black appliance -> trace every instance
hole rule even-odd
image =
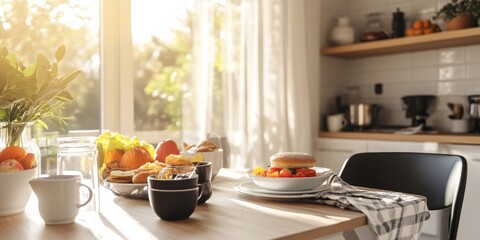
[[[480,95],[470,95],[469,97],[468,95],[469,107],[469,112],[471,124],[471,132],[476,133],[480,133]]]
[[[430,95],[417,95],[413,96],[406,96],[402,97],[404,109],[406,112],[406,117],[412,119],[411,126],[418,126],[423,124],[423,130],[427,130],[431,129],[426,125],[426,120],[433,110],[434,105],[436,100],[436,96]]]

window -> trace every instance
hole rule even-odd
[[[72,118],[65,130],[52,127],[47,130],[39,129],[39,131],[47,132],[58,131],[62,134],[69,130],[87,130],[100,128],[100,108],[99,47],[99,5],[97,1],[67,0],[50,1],[44,0],[0,0],[0,7],[0,45],[15,53],[21,61],[29,64],[33,63],[37,53],[41,52],[46,55],[48,59],[53,59],[55,51],[60,45],[65,45],[67,49],[66,56],[62,61],[60,69],[67,73],[80,68],[83,74],[74,81],[70,90],[75,100],[68,105],[64,115]]]

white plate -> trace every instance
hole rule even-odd
[[[264,198],[274,200],[294,200],[299,199],[310,198],[315,196],[319,193],[297,194],[291,194],[285,195],[275,194],[261,193],[253,192],[243,188],[240,188],[238,184],[234,189],[236,191],[240,193],[252,196]]]
[[[253,182],[252,181],[248,181],[240,184],[238,186],[240,189],[256,193],[272,194],[281,195],[296,195],[301,194],[316,193],[327,190],[329,186],[325,184],[319,186],[315,188],[310,190],[298,191],[275,191],[262,188],[257,185]]]
[[[252,170],[248,172],[249,177],[255,184],[264,189],[275,191],[300,191],[311,190],[323,184],[330,176],[328,173],[328,169],[324,168],[315,168],[318,176],[312,177],[286,178],[284,177],[269,177],[257,176],[251,175]]]

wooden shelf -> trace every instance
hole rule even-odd
[[[321,138],[331,138],[354,139],[377,140],[406,141],[425,142],[433,142],[444,143],[457,144],[480,145],[480,134],[464,134],[442,133],[420,133],[408,135],[402,134],[387,133],[377,132],[320,132],[318,136]]]
[[[426,50],[469,45],[480,44],[480,27],[466,29],[436,33],[426,35],[393,39],[374,41],[373,42],[359,43],[334,47],[321,48],[321,55],[349,59],[388,54],[401,53]]]

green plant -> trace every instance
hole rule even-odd
[[[460,1],[456,0],[452,0],[452,2],[445,5],[437,12],[434,18],[435,19],[442,18],[440,19],[446,20],[450,20],[455,17],[457,16],[466,15],[472,15],[477,20],[480,16],[480,0],[462,0]]]
[[[73,100],[72,96],[67,89],[69,85],[77,76],[81,74],[81,70],[76,70],[64,76],[59,76],[59,62],[63,59],[66,50],[65,46],[60,46],[55,53],[55,62],[51,63],[43,54],[37,54],[35,63],[27,66],[17,61],[16,55],[9,52],[6,48],[2,48],[0,52],[0,122],[4,122],[2,128],[6,128],[11,130],[15,126],[16,130],[12,131],[7,131],[7,146],[14,145],[18,143],[20,135],[24,127],[17,127],[30,122],[38,123],[47,129],[49,124],[56,124],[60,126],[66,125],[66,118],[62,116],[62,112],[64,104]]]

